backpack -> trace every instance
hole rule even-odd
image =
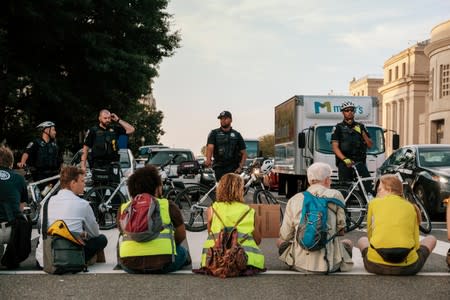
[[[45,202],[43,210],[43,218],[42,227],[44,271],[50,274],[76,273],[82,271],[87,273],[87,266],[84,254],[84,243],[80,238],[75,236],[68,228],[67,224],[62,220],[57,220],[50,226],[47,225],[48,221],[48,204],[51,198]]]
[[[302,248],[309,251],[317,251],[323,248],[325,248],[326,244],[335,238],[337,234],[337,232],[329,238],[327,237],[328,233],[327,219],[328,215],[328,203],[333,203],[339,207],[345,209],[345,204],[339,200],[334,198],[327,198],[314,196],[310,192],[306,191],[303,193],[304,199],[300,221],[297,232],[297,241]]]
[[[208,249],[206,257],[206,264],[204,269],[207,274],[222,278],[239,276],[247,267],[247,255],[241,245],[249,236],[245,236],[239,240],[238,235],[237,226],[249,212],[252,209],[250,208],[241,216],[233,227],[225,227],[224,222],[211,205],[213,212],[218,218],[224,227],[222,229],[219,233],[217,239],[211,231],[210,233],[214,240],[214,246]]]
[[[154,239],[158,237],[163,227],[162,221],[160,213],[160,208],[158,200],[154,197],[147,193],[143,193],[135,196],[122,211],[120,214],[119,221],[120,228],[123,233],[124,240],[133,240],[137,242],[146,242]]]

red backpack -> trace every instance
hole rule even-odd
[[[162,219],[161,219],[159,202],[156,198],[146,193],[136,195],[128,204],[128,205],[121,213],[119,219],[120,228],[123,233],[124,240],[130,239],[139,242],[146,242],[154,239],[159,236],[160,231],[163,229]]]

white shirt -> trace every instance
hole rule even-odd
[[[89,237],[96,237],[100,235],[99,226],[95,218],[94,212],[88,202],[74,194],[71,190],[65,189],[61,189],[56,195],[51,197],[48,201],[50,201],[48,205],[48,227],[57,220],[64,220],[71,232],[81,233],[82,231],[86,231]],[[36,250],[36,259],[41,266],[43,266],[43,247],[42,234],[39,238],[39,244]],[[43,203],[42,205],[40,215],[41,221],[43,218]]]

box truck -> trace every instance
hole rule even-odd
[[[377,124],[378,116],[378,102],[376,97],[340,96],[318,96],[296,95],[275,107],[275,155],[274,172],[278,174],[279,184],[279,193],[290,197],[299,191],[306,189],[307,185],[307,169],[313,162],[326,162],[333,168],[332,180],[338,180],[338,173],[335,163],[335,157],[331,143],[331,136],[334,126],[343,120],[343,116],[340,110],[341,104],[346,101],[352,101],[355,105],[355,120],[365,125],[373,142],[373,146],[367,150],[367,166],[372,177],[376,175],[376,170],[385,160],[385,130]],[[398,148],[399,137],[394,133],[393,138],[394,149]]]

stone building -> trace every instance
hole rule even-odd
[[[422,121],[419,133],[421,137],[420,142],[425,143],[450,143],[450,19],[434,27],[431,32],[431,39],[424,51],[429,60],[429,87],[427,97],[427,109],[421,119]]]
[[[428,57],[424,54],[424,49],[428,42],[428,40],[416,44],[404,50],[385,61],[383,68],[384,72],[383,84],[378,90],[382,97],[382,124],[384,128],[396,131],[400,136],[400,145],[415,144],[420,142],[419,137],[419,118],[421,114],[425,112],[426,105],[426,96],[428,92],[429,64]],[[389,154],[392,150],[391,139],[387,133],[386,146]]]
[[[349,87],[350,94],[354,96],[373,96],[379,98],[379,124],[389,130],[394,130],[400,134],[400,145],[431,143],[450,143],[450,19],[434,27],[431,31],[431,39],[416,44],[406,49],[386,60],[383,66],[384,73],[383,78],[371,78],[367,76],[356,80],[355,78],[350,82]],[[386,145],[388,154],[392,152],[392,132],[388,131],[386,135]]]
[[[370,96],[378,98],[378,119],[377,124],[382,124],[382,113],[381,96],[378,91],[379,87],[383,85],[383,78],[378,78],[374,76],[367,75],[359,79],[354,78],[349,84],[349,89],[350,95],[355,96]]]

